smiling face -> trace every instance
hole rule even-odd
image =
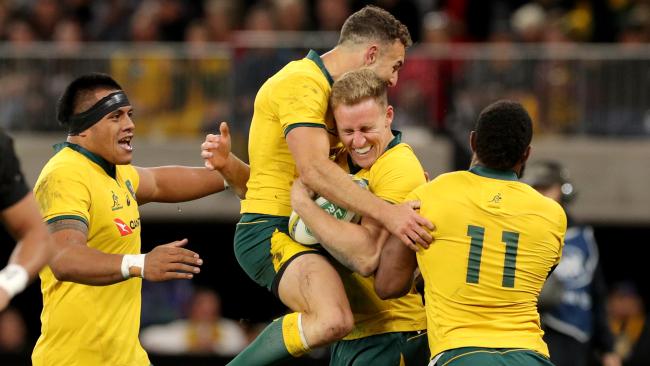
[[[131,143],[134,133],[135,126],[131,118],[133,111],[132,106],[124,106],[106,115],[98,122],[86,130],[80,133],[78,140],[73,142],[78,143],[83,147],[92,152],[102,157],[110,163],[118,165],[129,164],[132,160],[132,154],[133,150]],[[94,92],[96,101],[118,90],[101,89]]]
[[[366,98],[361,101],[352,105],[340,104],[334,108],[334,114],[336,121],[339,138],[346,148],[355,164],[362,168],[368,168],[372,166],[377,159],[381,156],[393,137],[390,127],[393,117],[393,110],[392,106],[385,106],[378,102],[373,98]]]
[[[397,84],[399,71],[404,63],[405,55],[405,46],[398,40],[396,40],[391,44],[384,45],[377,48],[378,52],[376,58],[369,60],[367,67],[372,70],[383,80],[388,82],[389,86],[393,87]]]

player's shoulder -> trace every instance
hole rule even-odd
[[[388,147],[384,153],[379,157],[376,163],[385,164],[399,164],[418,163],[419,165],[419,160],[416,155],[411,146],[403,142],[398,142]]]
[[[87,159],[83,159],[78,153],[70,149],[64,148],[55,153],[45,165],[41,172],[41,176],[39,180],[44,177],[57,177],[57,180],[61,181],[72,180],[88,180],[87,168],[88,164]]]
[[[297,86],[307,84],[316,84],[324,86],[330,85],[327,78],[317,64],[306,58],[290,62],[269,79],[269,84],[275,86]]]

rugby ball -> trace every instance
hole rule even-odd
[[[318,240],[295,211],[290,214],[289,225],[289,234],[291,238],[297,242],[307,246],[313,246],[319,244]],[[339,220],[356,223],[360,222],[361,217],[355,213],[339,206],[331,202],[322,196],[318,196],[315,200],[315,203],[325,211],[325,212]],[[368,189],[367,181],[354,177],[353,176],[353,181],[363,188]]]

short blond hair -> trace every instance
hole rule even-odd
[[[382,79],[373,71],[369,69],[360,69],[345,73],[333,84],[330,99],[330,106],[332,110],[341,105],[355,105],[368,98],[374,99],[377,103],[383,106],[387,106],[387,93],[388,83]]]

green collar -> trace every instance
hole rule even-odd
[[[101,167],[108,175],[114,179],[116,178],[116,169],[115,165],[110,163],[100,156],[86,149],[79,145],[67,142],[63,142],[54,145],[53,147],[56,153],[66,147],[78,152]]]
[[[401,131],[397,130],[393,130],[391,129],[392,134],[393,133],[394,137],[389,143],[386,148],[382,154],[401,143],[402,134]],[[348,166],[349,169],[351,174],[356,174],[362,169],[354,163],[349,154],[348,154],[347,158]]]
[[[306,57],[308,59],[314,62],[320,69],[329,82],[330,86],[334,83],[334,81],[332,77],[326,68],[321,58],[314,50],[310,50]]]
[[[517,175],[514,171],[508,170],[499,170],[477,165],[470,167],[469,171],[477,175],[490,178],[503,180],[518,181]]]

